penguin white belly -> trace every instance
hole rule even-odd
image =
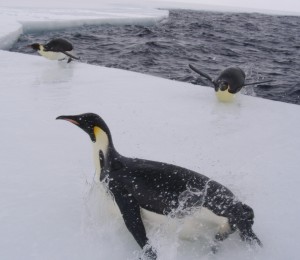
[[[201,208],[192,214],[179,219],[168,216],[157,214],[144,209],[141,210],[142,218],[144,223],[146,227],[159,227],[165,229],[168,233],[173,234],[178,234],[181,239],[190,240],[194,240],[198,238],[198,237],[210,235],[212,237],[219,232],[224,233],[228,232],[230,229],[227,218],[218,216],[206,208]]]
[[[232,102],[234,99],[235,95],[228,92],[228,90],[223,91],[219,90],[216,93],[216,95],[219,101],[224,102]]]
[[[42,56],[50,60],[62,60],[66,58],[67,56],[64,54],[60,52],[54,52],[48,51],[38,50],[38,53]]]

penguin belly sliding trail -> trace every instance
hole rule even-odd
[[[213,242],[212,251],[216,252],[222,240],[226,239],[231,233],[237,231],[243,241],[262,246],[261,242],[252,229],[254,222],[254,213],[252,208],[239,201],[229,189],[219,183],[212,180],[205,176],[193,171],[177,166],[160,162],[134,158],[128,158],[119,154],[114,147],[112,137],[109,128],[101,117],[96,114],[90,113],[76,115],[66,115],[57,117],[56,119],[66,120],[76,125],[88,134],[94,146],[94,152],[96,167],[96,175],[99,179],[105,185],[112,196],[112,204],[114,200],[122,215],[125,224],[127,228],[141,248],[145,248],[145,254],[148,259],[157,259],[157,253],[155,248],[150,245],[146,232],[141,214],[142,210],[158,214],[162,216],[183,217],[190,215],[194,209],[202,210],[206,210],[219,217],[226,219],[226,228],[221,227],[216,234]],[[185,196],[184,200],[180,199]]]

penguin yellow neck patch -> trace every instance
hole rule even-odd
[[[235,95],[228,92],[228,90],[223,91],[219,90],[216,93],[216,95],[219,101],[222,102],[232,102],[234,99]]]
[[[96,143],[97,142],[103,139],[104,135],[106,138],[104,139],[108,139],[106,133],[99,127],[95,126],[93,130],[94,130],[94,134],[96,139]]]

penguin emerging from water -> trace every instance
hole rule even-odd
[[[110,131],[103,119],[96,114],[90,113],[76,115],[68,115],[60,116],[56,118],[68,121],[76,125],[87,133],[93,143],[96,168],[96,175],[100,182],[106,185],[118,207],[123,217],[126,226],[133,236],[140,247],[145,249],[145,253],[149,259],[157,259],[157,252],[149,243],[141,215],[141,211],[149,211],[161,215],[167,215],[181,218],[190,214],[195,210],[208,210],[217,217],[226,218],[226,226],[220,227],[219,232],[215,236],[213,251],[217,249],[219,242],[223,240],[235,231],[239,232],[241,239],[251,243],[256,243],[262,247],[262,244],[252,229],[254,214],[253,210],[248,206],[239,201],[229,189],[205,176],[193,171],[173,165],[160,162],[134,158],[128,158],[121,155],[115,149]]]
[[[244,86],[265,83],[270,82],[273,80],[269,80],[257,82],[245,83],[245,80],[246,76],[244,71],[238,67],[230,67],[221,72],[219,76],[214,80],[208,75],[206,73],[202,72],[193,66],[194,65],[189,64],[189,67],[195,72],[212,82],[214,86],[216,94],[219,100],[223,102],[231,102],[233,99],[235,94],[239,92]]]
[[[72,61],[72,59],[80,60],[69,52],[73,50],[73,47],[71,43],[64,39],[58,38],[52,40],[46,44],[45,45],[38,43],[34,43],[30,45],[26,46],[32,48],[32,49],[37,51],[40,55],[48,59],[53,60],[63,60],[67,58],[68,58],[68,63]]]

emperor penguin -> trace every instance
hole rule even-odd
[[[80,60],[79,59],[79,58],[74,56],[69,52],[73,50],[73,47],[71,43],[64,39],[58,38],[52,40],[45,44],[35,43],[31,44],[26,47],[31,47],[32,49],[37,51],[40,55],[48,59],[53,60],[58,60],[60,61],[65,59],[68,58],[68,63],[72,61],[72,59]]]
[[[194,67],[193,65],[189,64],[189,67],[195,72],[207,79],[211,82],[213,83],[216,94],[217,97],[219,101],[224,102],[232,102],[234,98],[235,94],[237,94],[244,86],[265,83],[270,82],[273,80],[269,80],[256,82],[245,83],[245,79],[246,77],[245,73],[241,68],[237,67],[231,67],[227,68],[221,72],[219,76],[214,80],[208,75],[205,73]]]
[[[146,257],[153,260],[157,259],[157,250],[151,245],[147,236],[142,216],[144,211],[165,217],[170,216],[176,218],[183,218],[189,215],[194,210],[207,210],[217,217],[226,219],[226,227],[222,227],[215,235],[212,248],[215,253],[220,243],[232,233],[238,231],[241,239],[251,244],[263,245],[252,229],[254,222],[254,213],[252,208],[241,202],[236,197],[229,189],[217,182],[199,173],[175,165],[143,159],[125,157],[118,153],[114,146],[111,133],[107,125],[99,115],[92,113],[86,113],[77,115],[63,115],[55,118],[68,121],[77,126],[87,133],[93,143],[96,168],[96,175],[103,184],[111,195],[111,202],[115,201],[122,215],[125,225],[140,247],[144,249]]]

